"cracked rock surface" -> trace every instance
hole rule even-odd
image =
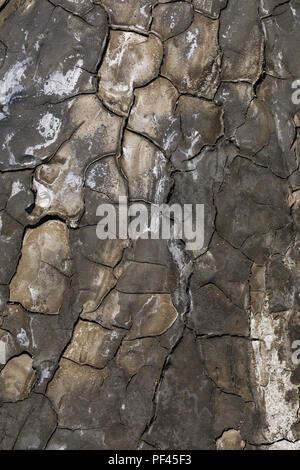
[[[295,361],[293,344],[300,343],[300,105],[291,100],[299,77],[300,1],[260,0],[0,0],[0,450],[25,449],[255,450],[300,449],[300,418],[299,414],[300,362]],[[129,205],[204,204],[205,226],[203,248],[189,251],[186,239],[98,239],[99,204],[118,204],[120,197],[128,197]]]

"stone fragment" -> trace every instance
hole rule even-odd
[[[70,119],[73,127],[77,129],[70,140],[62,146],[50,163],[39,166],[35,173],[33,188],[36,192],[35,208],[29,217],[30,223],[35,223],[46,215],[57,215],[67,221],[72,227],[76,226],[84,210],[83,190],[85,170],[92,162],[105,154],[116,152],[121,124],[121,119],[107,111],[95,95],[77,97],[70,112]]]
[[[100,392],[103,382],[107,376],[107,369],[100,370],[87,366],[78,365],[67,359],[62,358],[59,364],[59,367],[53,379],[50,383],[47,390],[47,396],[51,401],[58,416],[58,420],[59,426],[71,429],[76,429],[85,428],[93,425],[93,420],[96,419],[92,412],[91,406],[100,405]],[[76,408],[73,407],[76,402]]]
[[[0,365],[3,365],[7,363],[7,362],[10,358],[18,353],[18,349],[13,337],[10,332],[0,329]]]
[[[106,266],[113,267],[121,260],[124,250],[128,247],[130,242],[127,240],[111,239],[101,240],[97,237],[96,226],[87,226],[74,230],[70,230],[70,243],[74,252],[76,251],[77,255],[86,258],[93,263],[101,264]]]
[[[268,144],[272,133],[274,132],[273,121],[269,111],[267,107],[264,103],[254,99],[249,105],[245,119],[245,123],[239,126],[234,135],[234,140],[237,146],[240,150],[242,154],[253,156],[265,148]]]
[[[241,436],[240,431],[234,430],[235,429],[231,429],[229,430],[224,432],[220,438],[216,441],[216,444],[217,450],[244,450],[246,443],[242,440]]]
[[[104,201],[112,203],[119,203],[119,197],[123,197],[127,195],[127,191],[124,178],[120,170],[117,165],[114,157],[105,157],[91,164],[88,168],[85,174],[85,186],[91,190],[99,193]]]
[[[103,430],[96,429],[90,430],[75,430],[63,429],[57,428],[51,437],[51,438],[47,445],[46,450],[57,450],[55,451],[64,450],[103,450],[103,446],[104,434]]]
[[[265,260],[272,248],[272,232],[288,224],[290,219],[287,209],[288,188],[286,181],[273,175],[269,170],[253,164],[245,159],[237,158],[232,165],[229,179],[225,178],[221,191],[216,194],[215,201],[218,211],[216,222],[216,227],[219,233],[234,246],[241,249],[245,254],[255,261],[260,263]]]
[[[192,290],[192,307],[188,315],[189,321],[189,325],[195,330],[198,335],[218,335],[227,334],[245,336],[249,335],[249,321],[247,312],[234,305],[222,292],[222,291],[212,284],[207,284],[196,291]]]
[[[178,313],[172,303],[171,296],[168,294],[160,294],[156,295],[138,295],[134,296],[134,299],[138,306],[138,307],[134,313],[133,324],[126,338],[128,340],[145,337],[161,335],[167,331],[177,319]]]
[[[35,372],[32,366],[32,358],[27,354],[20,354],[22,355],[10,359],[0,373],[0,401],[5,402],[16,402],[25,399],[29,394],[35,382]]]
[[[153,263],[161,265],[168,266],[170,270],[174,270],[174,261],[171,251],[170,253],[169,240],[145,239],[140,238],[132,241],[131,247],[127,249],[124,258],[125,259],[142,263]]]
[[[111,268],[93,262],[75,255],[74,264],[76,272],[76,276],[74,276],[74,283],[73,287],[79,292],[82,311],[83,313],[92,312],[99,307],[103,299],[117,283],[117,279],[115,277]]]
[[[120,277],[118,281],[117,287],[119,291],[133,294],[146,293],[168,293],[172,292],[176,289],[177,283],[176,274],[163,265],[159,265],[148,263],[139,263],[130,261],[123,263],[125,264],[119,267]],[[147,283],[144,282],[147,278]]]
[[[191,24],[193,20],[193,10],[192,5],[185,2],[177,2],[173,4],[172,3],[165,5],[157,5],[153,10],[153,19],[151,27],[151,30],[159,35],[162,40],[165,40],[178,35],[187,29]]]
[[[193,158],[202,150],[204,146],[214,145],[223,132],[223,112],[222,108],[217,106],[213,103],[206,100],[188,96],[181,96],[178,101],[178,111],[180,115],[181,123],[181,136],[177,147],[175,151],[172,155],[172,163],[178,166],[184,160],[188,160]]]
[[[1,210],[0,215],[0,245],[1,253],[0,276],[0,284],[4,285],[9,283],[11,279],[15,272],[18,260],[21,247],[24,228],[13,218],[5,212]]]
[[[217,20],[212,20],[202,15],[195,13],[193,22],[187,30],[179,35],[166,41],[165,46],[165,56],[162,69],[162,75],[168,78],[177,88],[182,93],[187,93],[212,100],[216,92],[219,84],[219,76],[221,61],[221,57],[218,42],[218,31],[219,25]]]
[[[268,300],[268,310],[273,313],[285,311],[293,308],[296,296],[299,292],[298,284],[294,285],[292,274],[290,268],[290,263],[286,263],[284,259],[279,255],[275,255],[269,259],[266,268],[266,297]]]
[[[28,170],[24,170],[20,171],[3,173],[0,174],[0,210],[4,210],[9,216],[13,217],[16,221],[25,226],[28,222],[27,219],[28,213],[34,201],[34,196],[31,189],[32,175],[32,171]]]
[[[249,401],[253,399],[250,380],[250,363],[249,359],[250,349],[250,342],[247,338],[231,337],[230,336],[215,337],[203,339],[199,337],[198,342],[199,350],[206,370],[208,375],[217,386],[219,388],[226,393],[231,393],[242,397],[245,401]]]
[[[116,363],[129,377],[134,375],[143,367],[153,365],[159,370],[163,363],[167,353],[167,351],[160,346],[156,338],[144,338],[130,341],[123,341],[121,346],[116,356]]]
[[[92,312],[86,312],[81,314],[81,317],[87,320],[97,322],[104,327],[111,329],[115,327],[119,327],[124,329],[128,329],[132,323],[133,312],[136,307],[136,296],[119,292],[117,290],[113,290],[104,299],[99,308],[98,308]]]
[[[171,327],[178,317],[178,313],[173,305],[170,294],[128,294],[114,290],[104,301],[100,307],[93,312],[81,314],[81,318],[97,322],[107,328],[113,328],[117,327],[130,329],[126,337],[128,340],[146,337],[162,335]]]
[[[123,154],[121,164],[128,181],[129,189],[129,199],[139,199],[153,203],[158,204],[165,202],[172,184],[168,162],[160,150],[156,148],[153,144],[144,138],[132,132],[126,131],[124,136],[123,147]]]
[[[48,314],[57,314],[59,313],[65,291],[68,285],[68,278],[71,274],[71,256],[70,252],[67,227],[61,221],[49,221],[36,228],[27,230],[23,241],[22,254],[17,271],[10,284],[10,300],[14,302],[19,302],[25,308],[30,311]]]
[[[250,84],[242,82],[235,83],[227,82],[223,82],[220,86],[216,95],[215,98],[216,103],[222,105],[224,109],[223,120],[224,120],[225,136],[230,138],[240,126],[245,122],[248,108],[253,97],[253,89]]]
[[[28,314],[24,311],[20,305],[9,305],[9,304],[5,306],[3,322],[2,326],[5,331],[8,334],[12,336],[14,348],[16,352],[14,355],[19,354],[23,351],[26,351],[32,355],[34,351],[33,345],[32,334],[30,326],[31,320]]]
[[[177,102],[179,95],[176,89],[171,82],[161,77],[160,77],[149,85],[135,91],[135,101],[131,111],[128,123],[129,128],[137,132],[150,138],[156,145],[162,149],[169,155],[171,151],[176,148],[179,136],[180,128],[179,116],[175,112]]]
[[[239,431],[243,440],[256,441],[257,437],[256,433],[257,431],[257,423],[259,419],[259,414],[254,403],[252,402],[247,403],[240,397],[236,395],[231,395],[218,390],[215,394],[214,407],[215,415],[214,427],[216,436],[221,436],[225,429],[229,429],[233,428],[238,431]]]
[[[114,355],[119,345],[124,334],[122,331],[112,330],[108,330],[94,323],[80,320],[77,324],[70,344],[64,353],[64,357],[82,365],[89,365],[100,369],[104,368]]]
[[[246,4],[242,4],[239,0],[229,0],[227,8],[221,12],[220,23],[220,46],[223,53],[222,68],[221,76],[223,80],[242,80],[254,83],[258,78],[262,72],[264,52],[264,40],[261,23],[258,14],[256,0],[249,0]]]
[[[216,234],[214,234],[208,251],[196,260],[194,271],[192,275],[190,285],[192,290],[198,290],[200,286],[204,286],[209,283],[213,283],[222,290],[225,295],[236,305],[243,309],[247,309],[249,300],[248,298],[249,292],[248,281],[252,264],[250,260],[238,250],[234,248]]]
[[[120,115],[127,115],[130,109],[132,102],[134,88],[143,86],[155,78],[158,74],[162,58],[163,50],[160,40],[154,34],[147,37],[132,32],[112,31],[110,36],[109,45],[99,72],[100,79],[98,93],[101,98],[108,108]]]
[[[147,31],[149,28],[151,20],[151,11],[156,2],[155,0],[140,0],[137,3],[136,0],[102,0],[102,5],[106,8],[108,12],[110,17],[110,21],[112,25],[124,26],[129,27],[138,31]]]

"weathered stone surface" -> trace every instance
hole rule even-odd
[[[223,52],[222,69],[221,76],[223,80],[246,80],[254,83],[259,77],[262,72],[264,46],[264,42],[262,28],[258,15],[256,0],[249,0],[245,5],[237,0],[228,0],[228,7],[221,12],[220,29],[220,46]]]
[[[258,163],[269,167],[274,174],[282,178],[286,178],[296,172],[298,165],[299,152],[294,144],[296,136],[293,119],[295,114],[296,108],[291,99],[291,90],[292,80],[279,80],[268,75],[259,88],[258,96],[268,108],[269,115],[269,125],[272,130],[268,144],[258,153],[255,159]]]
[[[79,293],[83,312],[92,312],[98,308],[103,299],[117,283],[117,280],[114,275],[112,269],[103,265],[92,262],[87,259],[76,256],[74,262],[76,272],[78,273],[74,279],[74,287]]]
[[[71,0],[52,0],[52,3],[74,13],[74,14],[78,15],[83,18],[93,9],[93,4],[92,0],[75,0],[77,1]]]
[[[129,294],[122,293],[114,289],[113,291],[109,293],[98,308],[92,312],[85,312],[81,314],[81,317],[85,319],[97,322],[104,327],[110,329],[116,327],[127,329],[129,329],[132,323],[133,312],[137,304],[137,296],[133,296]]]
[[[74,252],[79,256],[79,255],[87,259],[93,263],[101,264],[107,266],[114,267],[121,261],[124,250],[128,247],[130,242],[126,240],[111,239],[101,240],[97,237],[96,230],[96,226],[86,226],[75,230],[71,230],[70,235],[70,243]]]
[[[13,337],[10,332],[0,329],[0,363],[1,365],[6,364],[9,359],[13,356],[14,356],[18,353],[18,349]]]
[[[115,450],[295,450],[299,448],[300,324],[300,129],[299,0],[251,0],[244,2],[233,0],[0,0],[0,450]],[[197,244],[192,246],[189,231],[162,239],[155,230],[155,223],[144,228],[139,212],[161,209],[160,218],[178,227],[173,204],[188,205],[204,204],[204,228],[197,226]],[[106,215],[102,211],[118,210],[120,196],[129,203],[128,239],[114,239],[113,224],[102,241]]]
[[[191,334],[187,333],[172,355],[158,391],[156,419],[148,432],[145,436],[145,440],[156,447],[158,444],[161,449],[213,449],[215,445],[212,426],[213,418],[207,404],[213,390],[213,384],[205,375],[205,371],[197,351],[194,340]]]
[[[0,267],[0,284],[8,284],[14,274],[17,263],[19,257],[19,253],[22,243],[23,232],[23,228],[18,222],[5,212],[1,210],[0,215],[0,241],[2,260]]]
[[[32,229],[28,229],[23,240],[22,255],[19,263],[17,272],[10,284],[10,300],[14,302],[18,302],[30,311],[48,314],[58,314],[62,303],[64,294],[68,284],[68,278],[71,274],[71,256],[70,252],[67,227],[61,222],[57,221],[48,221],[39,227]]]
[[[166,159],[160,150],[155,147],[152,143],[140,136],[131,132],[126,131],[124,136],[123,149],[123,157],[121,162],[123,170],[127,178],[129,187],[129,195],[130,199],[142,200],[152,202],[159,205],[165,201],[170,189],[172,183],[168,169],[168,164]]]
[[[213,146],[221,136],[223,132],[223,113],[222,108],[217,106],[209,101],[188,96],[180,96],[178,103],[178,112],[180,113],[181,131],[180,139],[176,149],[172,155],[172,164],[181,168],[181,164],[192,159],[206,146]]]
[[[193,10],[192,5],[185,2],[177,2],[173,4],[161,5],[157,5],[153,10],[153,21],[151,26],[151,30],[156,33],[164,40],[165,40],[178,35],[187,29],[191,24],[193,20]]]
[[[218,210],[216,221],[216,226],[219,233],[234,246],[239,249],[255,262],[263,262],[272,250],[273,232],[290,223],[290,219],[287,208],[288,185],[285,181],[274,176],[270,171],[257,166],[245,159],[238,158],[232,164],[229,179],[225,178],[221,191],[215,195],[215,199]],[[236,180],[234,175],[238,175]]]
[[[177,285],[177,281],[175,273],[169,270],[165,266],[156,264],[146,263],[141,263],[129,261],[124,264],[124,266],[120,266],[119,269],[121,273],[118,281],[117,288],[122,292],[134,294],[143,293],[168,293],[174,291]],[[147,285],[143,282],[147,278]]]
[[[179,124],[179,117],[175,113],[176,103],[179,96],[177,91],[170,81],[160,77],[156,80],[146,87],[139,89],[135,91],[135,100],[134,105],[131,111],[128,123],[130,129],[148,137],[156,144],[168,154],[176,148],[179,136],[180,129]]]
[[[196,289],[209,283],[213,283],[222,290],[226,297],[230,299],[235,304],[241,308],[248,308],[248,290],[247,281],[249,278],[252,262],[238,250],[234,248],[224,240],[215,234],[212,239],[209,250],[204,254],[198,258],[195,264],[195,268],[191,278],[191,288]]]
[[[241,437],[240,432],[233,429],[224,432],[220,438],[218,439],[216,444],[217,446],[217,450],[244,450],[245,444]]]
[[[119,197],[126,196],[127,193],[124,179],[116,163],[115,159],[112,155],[111,157],[106,157],[90,165],[85,174],[85,186],[91,190],[100,193],[102,199],[106,200],[106,202],[113,202],[117,203],[119,201]]]
[[[21,355],[10,359],[0,373],[0,402],[16,402],[27,398],[35,381],[35,372],[32,367],[32,358],[26,354]]]
[[[0,450],[43,450],[49,439],[56,427],[56,417],[48,399],[40,395],[36,395],[14,404],[6,403],[0,409],[1,422],[0,427]],[[34,429],[34,438],[32,433]]]
[[[240,396],[246,401],[252,400],[249,365],[247,359],[250,349],[250,343],[248,339],[228,336],[212,338],[200,339],[198,341],[199,348],[208,374],[218,388],[227,393],[231,393]]]
[[[100,397],[99,393],[103,382],[107,375],[106,369],[101,370],[97,370],[88,366],[78,365],[67,359],[62,358],[59,364],[59,368],[54,377],[47,390],[47,396],[51,401],[58,416],[58,422],[61,427],[65,427],[71,429],[77,429],[84,428],[93,422],[96,418],[93,414],[90,406],[94,401],[94,407],[96,401]],[[76,409],[72,408],[73,400],[77,401]],[[86,415],[84,423],[82,420],[82,414]]]
[[[174,38],[169,39],[165,45],[165,56],[162,69],[162,74],[171,80],[180,92],[194,95],[211,99],[213,98],[219,84],[219,70],[221,62],[221,58],[218,43],[218,20],[214,21],[195,12],[193,24],[186,31]]]
[[[219,88],[214,100],[223,106],[224,110],[223,118],[226,137],[232,137],[239,128],[245,123],[246,117],[250,103],[253,98],[253,89],[250,84],[241,82],[235,83],[227,82],[223,82]],[[253,133],[253,126],[252,131]]]
[[[140,0],[137,2],[134,0],[102,0],[101,2],[103,6],[105,6],[109,14],[112,25],[124,26],[128,26],[134,29],[143,31],[147,31],[151,22],[151,11],[156,2],[155,0]]]
[[[117,114],[126,115],[130,109],[133,97],[133,91],[135,87],[140,87],[146,84],[156,77],[158,73],[162,58],[163,51],[162,46],[158,38],[153,35],[147,37],[131,32],[112,31],[108,48],[103,62],[99,71],[99,76],[100,80],[98,94],[107,106]]]
[[[272,6],[274,16],[270,16],[264,19],[263,23],[265,31],[266,43],[266,48],[265,52],[266,60],[266,72],[273,76],[280,78],[288,78],[293,77],[297,80],[300,74],[299,61],[295,49],[290,45],[299,42],[299,20],[300,6],[298,1],[292,1],[291,4],[287,3],[282,5],[278,2]]]
[[[116,356],[116,364],[130,377],[134,376],[141,368],[154,364],[159,370],[162,366],[167,353],[160,345],[156,338],[144,338],[140,339],[128,341],[123,341],[123,342]]]
[[[178,317],[178,313],[174,307],[171,298],[170,294],[127,294],[122,292],[114,291],[104,300],[102,305],[98,309],[93,312],[81,314],[82,318],[97,322],[107,328],[113,328],[118,327],[129,330],[126,339],[131,340],[146,337],[162,335],[171,327]]]
[[[71,343],[66,350],[63,356],[82,365],[89,365],[100,369],[104,368],[114,355],[120,343],[124,333],[120,331],[113,331],[102,328],[101,326],[90,322],[79,320],[79,322],[75,328]]]
[[[95,95],[77,97],[70,112],[70,120],[76,130],[71,139],[61,147],[49,164],[39,166],[35,173],[33,188],[36,192],[35,207],[29,218],[31,222],[35,223],[46,215],[57,215],[64,219],[72,226],[76,226],[84,210],[83,190],[85,169],[87,169],[87,181],[93,169],[93,161],[107,154],[117,152],[118,140],[121,124],[121,119],[113,115],[104,108]],[[90,150],[87,154],[86,147]]]
[[[222,291],[212,284],[208,284],[195,291],[192,292],[192,307],[189,313],[189,324],[198,334],[213,335],[231,334],[234,335],[247,336],[249,333],[249,322],[247,312],[236,306],[224,295]]]
[[[214,202],[214,193],[221,184],[224,177],[224,166],[227,159],[228,149],[220,147],[216,149],[205,149],[200,153],[199,158],[195,158],[192,162],[186,161],[188,171],[179,172],[174,174],[175,183],[175,187],[170,200],[171,203],[188,204],[204,204],[205,229],[203,246],[200,249],[200,254],[206,251],[215,229],[216,209]],[[184,160],[180,166],[184,163]]]
[[[69,126],[66,117],[70,103],[66,100],[57,105],[53,104],[75,95],[82,91],[94,91],[92,76],[88,71],[92,71],[96,68],[106,32],[106,16],[104,10],[98,5],[85,17],[86,21],[59,7],[54,8],[50,1],[34,2],[25,1],[15,12],[8,13],[8,17],[1,28],[0,39],[2,44],[9,44],[6,59],[1,69],[0,100],[2,109],[1,120],[1,156],[0,169],[11,169],[33,167],[53,155],[64,141],[72,134],[73,128]]]
[[[208,16],[212,18],[218,18],[220,14],[220,11],[226,7],[228,2],[227,0],[192,0],[192,2],[196,11],[198,11],[206,16]]]
[[[142,301],[142,307],[134,314],[134,323],[127,337],[128,340],[141,337],[158,336],[166,332],[170,328],[177,318],[178,314],[172,303],[170,294],[159,294],[160,295],[137,296],[142,298],[135,299],[140,302]]]

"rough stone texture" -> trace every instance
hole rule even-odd
[[[180,92],[212,99],[217,89],[219,82],[219,70],[221,62],[221,57],[218,42],[218,32],[219,26],[218,21],[214,21],[202,15],[195,13],[193,22],[189,29],[175,37],[168,40],[165,45],[165,56],[162,69],[162,74],[171,80]]]
[[[62,303],[64,294],[68,284],[68,278],[71,274],[71,255],[69,247],[68,233],[65,224],[59,221],[49,221],[34,229],[28,229],[23,240],[22,253],[20,261],[15,275],[10,284],[10,300],[19,303],[29,311],[50,314],[58,314]]]
[[[35,372],[32,367],[32,358],[26,354],[21,355],[10,359],[0,373],[0,400],[3,402],[17,402],[27,398],[34,383],[35,379]]]
[[[134,88],[143,86],[157,76],[162,58],[163,50],[160,41],[153,35],[147,37],[134,33],[128,32],[112,31],[107,51],[103,62],[99,70],[99,96],[110,109],[118,114],[125,115],[129,112],[133,97],[133,92]]]
[[[293,82],[300,79],[299,43],[300,35],[300,0],[179,0],[0,0],[0,450],[58,449],[79,450],[255,450],[300,450],[299,386],[300,366],[294,359],[300,359],[300,168],[300,107],[291,96],[300,96]],[[203,247],[189,251],[185,234],[178,240],[146,239],[144,230],[138,240],[112,239],[101,240],[97,237],[98,205],[110,203],[117,207],[120,196],[127,197],[132,212],[140,201],[144,208],[165,204],[204,204],[205,224]]]
[[[129,195],[130,199],[135,200],[142,200],[158,204],[164,203],[169,192],[172,184],[170,176],[170,169],[167,161],[162,152],[158,149],[152,143],[140,136],[131,132],[126,131],[124,135],[123,148],[123,158],[121,162],[124,173],[128,179]]]

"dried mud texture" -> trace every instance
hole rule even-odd
[[[300,366],[293,361],[293,344],[300,341],[300,169],[300,106],[292,102],[293,82],[300,79],[299,53],[300,7],[299,0],[200,0],[178,1],[156,0],[8,0],[0,4],[0,449],[70,449],[253,450],[300,449],[300,425],[299,408]],[[204,243],[202,249],[188,250],[187,240],[101,240],[97,237],[98,207],[101,203],[117,204],[120,196],[127,197],[134,211],[134,204],[205,204]]]

